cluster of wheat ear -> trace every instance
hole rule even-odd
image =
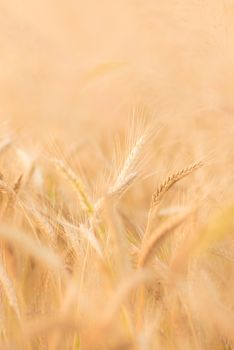
[[[205,181],[212,165],[199,159],[190,159],[190,163],[184,160],[184,167],[179,167],[161,182],[158,175],[171,165],[169,156],[161,154],[156,128],[135,119],[125,136],[119,138],[114,159],[109,159],[109,144],[104,145],[101,149],[104,165],[100,163],[100,153],[90,155],[88,150],[81,149],[83,163],[79,165],[74,154],[69,154],[69,146],[57,157],[52,150],[41,147],[41,153],[34,157],[25,149],[6,138],[1,141],[0,152],[0,349],[19,350],[96,350],[131,350],[164,349],[225,350],[234,348],[234,243],[234,210],[231,204],[217,206],[210,193],[204,191],[210,185]]]

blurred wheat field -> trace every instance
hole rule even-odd
[[[101,0],[39,1],[0,1],[0,350],[123,350],[159,350],[227,350],[234,349],[234,170],[233,33],[234,0],[184,1]]]

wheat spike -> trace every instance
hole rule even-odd
[[[166,178],[163,182],[157,189],[153,195],[151,201],[150,209],[149,211],[147,223],[144,236],[145,240],[149,235],[151,231],[152,227],[152,222],[153,218],[157,212],[160,203],[163,197],[168,190],[176,183],[196,170],[200,168],[204,164],[201,162],[196,162],[189,166],[188,166]]]
[[[111,186],[108,192],[108,195],[112,197],[117,196],[119,197],[123,195],[123,194],[132,184],[136,178],[137,176],[137,172],[133,172],[133,173],[128,174],[123,181],[118,183],[118,182],[113,186]]]
[[[37,227],[41,233],[45,236],[46,242],[49,246],[54,247],[56,240],[56,234],[54,230],[49,223],[38,210],[28,207],[26,209],[31,217],[32,217],[35,227]]]
[[[186,167],[179,171],[166,178],[163,182],[157,189],[153,195],[152,198],[151,204],[151,208],[153,208],[159,204],[162,198],[167,191],[176,183],[196,170],[200,168],[203,164],[202,162],[198,162]]]
[[[103,253],[102,248],[92,229],[89,228],[82,224],[79,226],[79,230],[82,234],[87,240],[93,249],[95,250],[99,257],[103,259]]]
[[[125,183],[126,179],[132,171],[137,162],[139,156],[146,142],[146,135],[144,134],[142,135],[141,135],[134,145],[125,161],[123,166],[115,182],[114,187],[118,188],[122,186],[123,183]]]
[[[12,189],[4,180],[0,179],[0,192],[3,192],[8,194],[9,198],[13,197],[15,196],[15,192]]]
[[[52,161],[57,165],[59,169],[73,185],[78,191],[79,192],[82,203],[82,204],[89,213],[92,214],[94,210],[93,206],[85,190],[84,186],[82,182],[72,170],[72,169],[67,166],[60,160],[55,159],[55,160]]]

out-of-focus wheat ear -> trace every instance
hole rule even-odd
[[[59,256],[51,249],[35,240],[29,235],[24,232],[13,227],[13,228],[6,225],[0,225],[0,239],[1,239],[15,246],[23,252],[30,256],[34,258],[39,262],[47,267],[58,271],[64,270],[64,266]]]
[[[108,194],[108,196],[115,197],[115,196],[119,198],[122,196],[133,183],[137,176],[137,172],[133,172],[133,173],[128,174],[122,183],[116,183],[115,186],[111,186],[109,189]]]
[[[78,226],[73,224],[69,222],[64,218],[56,217],[54,221],[54,228],[55,226],[57,227],[56,234],[63,237],[63,239],[65,239],[67,245],[73,252],[75,257],[79,256],[80,245],[80,241],[78,233],[79,232],[78,227]]]
[[[131,186],[134,182],[137,177],[137,173],[135,172],[136,173],[131,173],[128,175],[123,183],[118,184],[118,186],[110,186],[107,193],[107,197],[111,198],[115,200],[119,200],[123,195]],[[105,201],[104,197],[100,198],[99,198],[94,207],[95,207],[95,211],[96,213],[101,212],[99,211],[103,209],[104,201]]]
[[[38,210],[28,207],[24,209],[26,209],[35,226],[40,232],[43,237],[44,235],[44,238],[46,242],[50,247],[54,247],[56,242],[56,236],[55,231],[50,224],[43,216]]]
[[[12,282],[7,273],[1,261],[0,268],[0,283],[1,283],[4,290],[10,306],[12,307],[16,314],[19,321],[21,320],[21,318],[19,306],[16,293]]]
[[[82,328],[81,327],[77,320],[74,320],[70,318],[66,317],[55,316],[53,317],[46,317],[48,318],[43,317],[35,319],[30,322],[27,323],[26,332],[25,337],[27,341],[31,340],[37,336],[44,334],[48,336],[48,337],[52,335],[59,330],[63,332],[72,331],[77,331]],[[54,349],[55,348],[50,346],[49,349]]]
[[[81,224],[79,227],[80,234],[81,232],[83,236],[89,243],[96,252],[101,259],[103,259],[103,253],[102,248],[97,238],[91,228],[85,227],[85,225]]]
[[[4,180],[0,179],[0,192],[6,193],[9,197],[15,196],[15,192],[14,191]]]
[[[60,160],[55,159],[53,162],[58,168],[65,176],[75,188],[78,192],[80,196],[82,206],[89,214],[93,214],[94,210],[93,205],[85,189],[85,187],[80,178],[74,173],[72,169],[65,164]]]
[[[14,204],[17,199],[18,192],[19,192],[22,186],[23,175],[20,175],[19,177],[13,186],[12,191],[9,195],[9,197],[7,207],[6,209],[8,210],[12,208]]]
[[[12,209],[12,204],[14,203],[16,199],[16,195],[15,191],[11,188],[11,186],[2,179],[0,181],[0,192],[6,194],[5,199],[2,204],[0,214],[1,217],[5,217],[7,216],[6,214],[11,207]]]
[[[152,221],[158,210],[160,204],[163,197],[173,185],[184,178],[203,166],[203,162],[197,162],[180,170],[167,177],[156,190],[153,194],[151,201],[146,228],[144,236],[145,240],[150,234],[152,227],[153,222]]]
[[[145,266],[150,262],[154,255],[155,250],[160,242],[166,235],[171,233],[187,220],[194,211],[192,210],[187,211],[187,212],[177,216],[177,217],[172,219],[168,222],[166,222],[163,224],[153,232],[151,236],[145,241],[143,241],[143,244],[139,254],[138,262],[138,266],[141,267]]]

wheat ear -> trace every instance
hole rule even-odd
[[[39,230],[46,240],[46,242],[50,247],[54,247],[56,242],[56,234],[54,230],[50,224],[39,211],[33,208],[28,206],[29,207],[25,207],[29,215],[32,219],[36,228]]]
[[[67,166],[60,160],[55,159],[53,161],[57,166],[59,169],[71,183],[77,189],[81,199],[81,201],[86,210],[91,214],[94,212],[94,209],[92,204],[85,190],[85,188],[80,178],[74,173],[72,169]]]
[[[150,209],[149,211],[146,229],[145,232],[144,238],[146,238],[149,236],[151,229],[152,219],[153,217],[157,212],[159,205],[160,204],[163,197],[172,186],[185,177],[189,175],[202,166],[203,166],[203,162],[197,162],[186,167],[181,170],[174,173],[166,178],[156,190],[153,194],[151,201]]]
[[[139,173],[136,169],[138,164],[140,155],[146,143],[149,135],[145,131],[134,143],[119,172],[119,173],[111,186],[108,188],[106,196],[102,197],[96,202],[95,207],[96,211],[102,210],[104,203],[105,197],[119,199],[124,193],[133,183],[136,179]]]
[[[129,174],[128,174],[122,182],[118,182],[113,186],[110,187],[108,192],[108,196],[114,197],[115,196],[121,197],[126,190],[130,187],[136,178],[137,176],[137,172],[133,172]]]
[[[126,178],[128,178],[133,169],[136,164],[140,154],[146,142],[146,135],[144,134],[139,137],[139,138],[134,145],[125,161],[121,170],[113,186],[113,188],[121,188],[123,183],[126,183]]]
[[[159,204],[161,200],[164,195],[174,184],[190,174],[201,167],[203,164],[202,162],[198,162],[186,167],[179,171],[166,178],[163,182],[157,189],[153,195],[152,198],[151,204],[151,208],[153,208]]]
[[[79,229],[80,233],[84,236],[91,246],[96,252],[101,259],[103,259],[103,253],[102,248],[97,238],[91,228],[86,227],[84,224],[80,224]]]

